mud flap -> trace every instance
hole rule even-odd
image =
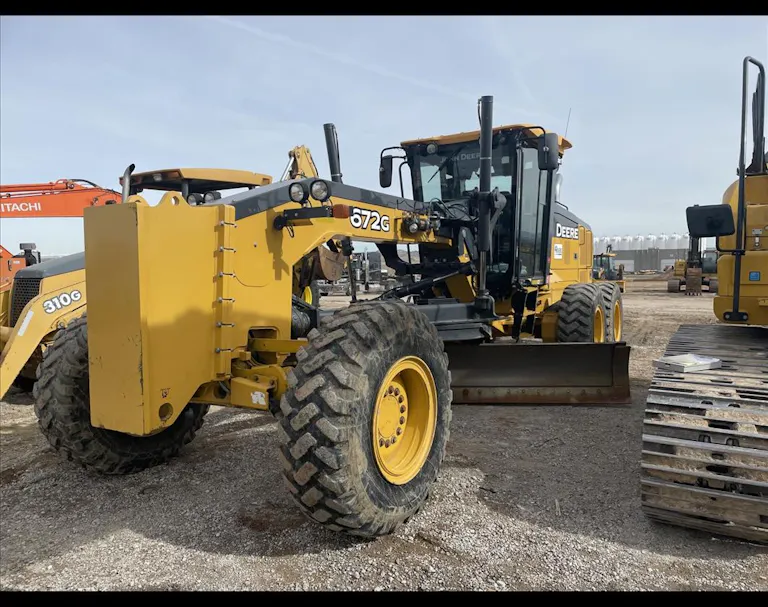
[[[453,404],[528,404],[579,405],[626,405],[631,403],[628,365],[630,348],[626,343],[552,343],[500,341],[492,344],[474,345],[455,343],[445,343],[452,378]]]

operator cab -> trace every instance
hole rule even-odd
[[[493,209],[491,215],[491,248],[488,260],[488,288],[497,295],[507,296],[515,280],[528,285],[544,284],[547,280],[552,226],[550,221],[560,183],[557,167],[540,166],[541,149],[544,145],[543,128],[534,125],[519,124],[497,127],[492,130],[490,190],[497,189],[507,200],[501,209]],[[444,216],[440,223],[444,226],[463,221],[465,227],[459,228],[453,242],[464,243],[473,258],[473,236],[467,224],[476,214],[473,204],[473,195],[480,185],[480,131],[475,131],[426,139],[405,141],[399,147],[403,155],[382,155],[380,169],[380,185],[387,188],[391,183],[393,158],[400,159],[399,173],[405,165],[409,168],[413,191],[413,199]],[[445,261],[434,257],[440,253],[437,248],[420,246],[419,256],[422,261]],[[558,137],[558,158],[572,145],[562,137]],[[556,211],[571,216],[563,206]],[[454,250],[454,259],[464,252]]]
[[[701,258],[702,273],[707,274],[717,274],[717,266],[718,254],[717,250],[710,250],[703,251]]]

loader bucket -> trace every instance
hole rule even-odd
[[[552,343],[500,341],[489,344],[475,345],[448,342],[445,346],[452,378],[453,404],[529,404],[580,405],[619,405],[631,403],[628,365],[630,347],[623,343]]]

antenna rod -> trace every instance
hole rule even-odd
[[[571,114],[571,109],[573,108],[569,108],[566,127],[565,126],[564,138],[567,138],[567,133],[568,131]]]

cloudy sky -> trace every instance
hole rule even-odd
[[[81,177],[119,190],[117,179],[127,165],[134,162],[138,170],[182,166],[236,168],[268,173],[279,179],[290,148],[301,143],[310,147],[322,174],[329,176],[322,125],[331,121],[338,127],[344,181],[376,189],[379,150],[407,139],[477,129],[476,100],[483,95],[495,96],[495,123],[533,122],[562,133],[571,109],[568,137],[574,145],[563,161],[563,200],[601,236],[685,231],[685,206],[717,202],[734,177],[738,159],[741,61],[748,54],[768,64],[768,20],[761,17],[246,17],[2,17],[0,36],[0,182],[5,184]],[[34,240],[45,254],[63,254],[82,250],[81,219],[1,219],[0,242],[14,250],[20,241]]]

